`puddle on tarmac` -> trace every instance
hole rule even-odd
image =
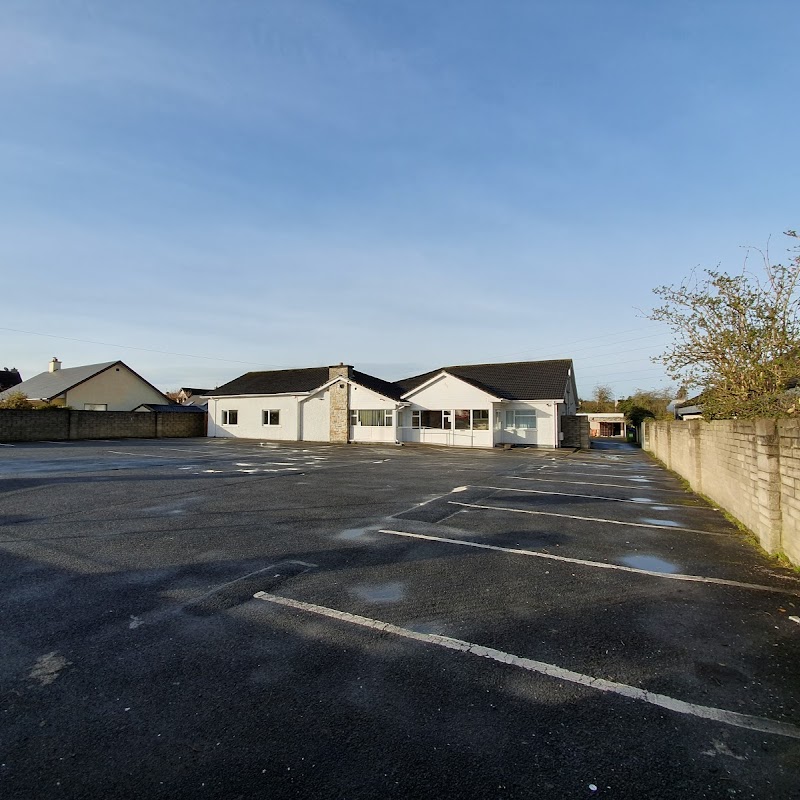
[[[401,582],[389,582],[382,584],[367,584],[354,587],[351,591],[361,599],[369,602],[378,603],[388,603],[397,602],[403,600],[405,596],[405,583]]]
[[[644,555],[630,555],[621,559],[624,564],[631,567],[650,571],[670,574],[679,572],[678,566],[654,556]]]
[[[372,530],[365,528],[356,528],[352,529],[346,529],[335,535],[335,538],[345,540],[356,540],[366,536]]]
[[[639,522],[647,524],[660,526],[665,527],[683,527],[681,523],[675,521],[669,520],[664,520],[656,518],[640,518]]]

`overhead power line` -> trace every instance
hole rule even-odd
[[[116,348],[171,355],[204,360],[248,365],[264,367],[281,367],[282,365],[253,362],[183,353],[104,342],[50,334],[4,327],[0,327],[0,330],[9,331],[31,335],[76,342],[92,344]]]

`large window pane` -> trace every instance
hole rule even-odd
[[[467,409],[458,409],[454,411],[455,417],[455,430],[466,430],[470,429],[470,411]]]
[[[472,411],[473,421],[473,430],[489,430],[489,410],[480,409]]]
[[[519,429],[536,429],[536,416],[534,411],[521,411],[517,410],[515,413],[515,427]]]
[[[442,429],[443,425],[443,411],[430,411],[426,410],[421,412],[421,426],[424,428],[429,428]]]
[[[357,412],[358,418],[358,424],[362,426],[379,427],[392,426],[392,410],[376,409],[378,410],[360,410]]]

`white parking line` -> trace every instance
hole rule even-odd
[[[171,458],[176,461],[180,460],[185,462],[185,458],[181,456],[176,457],[168,456],[164,456],[152,454],[137,452],[113,451],[108,450],[107,453],[125,455],[167,459]]]
[[[637,486],[626,485],[611,483],[588,482],[580,480],[573,481],[542,478],[537,478],[518,476],[505,476],[509,479],[553,483],[595,486],[603,486],[619,488],[624,488],[629,490],[637,488]],[[645,487],[639,485],[640,488],[649,492],[655,491],[662,492],[688,494],[683,490],[667,489],[651,486],[649,485]]]
[[[0,443],[0,446],[9,447],[15,447],[15,445],[3,443]]]
[[[509,548],[464,540],[398,531],[390,529],[382,529],[378,532],[399,536],[440,542],[512,554],[539,558],[597,568],[640,574],[660,578],[689,582],[709,583],[800,597],[800,591],[793,591],[783,588],[710,577],[652,571],[603,562],[590,561],[525,549]]]
[[[595,477],[608,477],[626,479],[639,483],[640,482],[649,482],[655,479],[653,478],[647,477],[640,475],[626,475],[603,473],[599,475],[595,472],[591,473],[577,472],[570,470],[565,474]],[[562,471],[555,474],[564,474]]]
[[[566,682],[640,701],[678,713],[710,720],[732,726],[800,740],[800,729],[792,724],[717,708],[694,704],[632,686],[587,675],[543,662],[530,659],[474,643],[445,636],[418,632],[373,619],[264,592],[258,592],[253,596],[260,600],[330,618],[393,635],[466,653]]]
[[[502,511],[512,513],[519,513],[542,516],[556,517],[618,525],[663,530],[691,532],[711,536],[730,536],[730,534],[722,532],[712,532],[675,525],[663,524],[628,522],[603,518],[597,518],[551,512],[518,509],[507,507],[502,507],[447,501],[450,504],[485,510]]]
[[[531,489],[521,489],[505,487],[487,486],[474,486],[474,488],[495,489],[493,490],[523,493],[528,493],[590,499],[597,499],[617,502],[630,503],[638,505],[658,505],[663,508],[676,509],[696,509],[705,510],[700,506],[668,505],[654,500],[646,499],[628,499],[603,496],[590,495]]]

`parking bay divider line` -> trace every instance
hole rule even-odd
[[[643,475],[634,474],[630,476],[626,475],[603,473],[599,474],[595,472],[590,473],[580,472],[570,470],[567,472],[556,472],[557,475],[568,474],[595,477],[605,477],[618,478],[630,480],[635,483],[648,482],[658,478],[654,476],[653,478],[647,477]]]
[[[593,486],[605,486],[619,488],[632,489],[641,488],[642,490],[674,493],[687,494],[686,490],[678,489],[666,489],[638,483],[632,486],[612,483],[605,483],[589,482],[577,480],[573,481],[519,476],[514,475],[512,476],[504,476],[509,479],[532,481],[551,483],[560,483]]]
[[[600,562],[563,556],[537,551],[518,548],[511,548],[445,537],[386,529],[380,529],[380,533],[404,537],[457,545],[516,555],[526,556],[596,568],[613,570],[678,581],[714,584],[765,592],[800,597],[800,590],[794,591],[784,588],[743,582],[727,579],[675,573],[665,573],[604,562]]]
[[[436,634],[423,633],[400,627],[386,622],[264,592],[257,592],[253,597],[263,601],[393,635],[462,652],[566,682],[632,699],[678,713],[764,733],[800,740],[800,729],[793,724],[713,707],[698,705],[629,685],[587,675],[578,672],[466,641]]]
[[[472,485],[472,488],[491,489],[499,491],[540,494],[589,499],[597,499],[609,501],[628,503],[647,506],[657,505],[665,508],[676,509],[689,509],[714,510],[709,507],[699,506],[672,505],[649,499],[645,500],[641,499],[617,498],[611,497],[542,490],[528,489],[521,489],[509,487],[487,486]]]
[[[630,522],[607,519],[540,511],[483,505],[452,501],[446,501],[450,504],[483,510],[491,510],[512,513],[519,513],[533,515],[572,519],[582,521],[586,521],[667,531],[678,531],[695,533],[708,536],[722,536],[729,537],[730,533],[707,531],[678,526]]]

